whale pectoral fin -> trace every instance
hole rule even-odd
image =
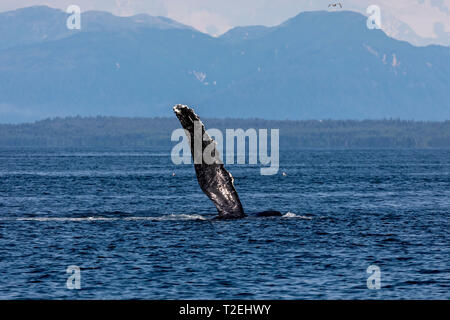
[[[239,218],[244,216],[244,212],[239,198],[233,183],[233,178],[229,172],[224,168],[223,164],[212,164],[214,165],[197,164],[195,167],[198,181],[202,190],[212,201],[215,205],[219,213],[219,217],[226,218]]]
[[[237,193],[234,187],[234,180],[232,176],[224,167],[219,158],[219,154],[215,146],[215,141],[209,137],[202,122],[192,109],[182,105],[176,105],[173,109],[183,128],[184,128],[190,142],[191,153],[194,160],[194,165],[198,182],[202,190],[216,206],[219,216],[218,218],[225,219],[241,218],[245,216],[244,211]],[[214,157],[213,161],[204,161],[203,153],[206,147],[213,152],[210,153]],[[195,146],[195,137],[202,140],[201,148]],[[214,144],[212,149],[210,144]]]

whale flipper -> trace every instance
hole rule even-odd
[[[245,216],[244,211],[237,193],[233,185],[234,180],[232,176],[224,167],[220,160],[219,154],[215,146],[215,141],[207,134],[204,126],[200,119],[191,108],[184,105],[177,105],[172,108],[185,131],[190,143],[191,154],[194,159],[194,165],[198,182],[203,192],[209,197],[216,207],[219,215],[218,218],[223,219],[230,219],[241,218]],[[204,162],[203,153],[206,147],[211,151],[210,155],[215,159],[211,165]],[[198,141],[202,141],[201,146],[196,148],[194,144],[194,136],[197,137]],[[195,159],[201,159],[197,162]]]

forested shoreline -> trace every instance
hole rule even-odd
[[[298,120],[226,119],[204,119],[206,129],[216,128],[222,130],[225,134],[225,129],[246,129],[253,128],[280,129],[280,148],[432,148],[450,148],[450,121],[436,122],[426,122],[395,120]],[[83,147],[142,147],[171,146],[175,144],[170,138],[173,131],[181,126],[176,118],[136,118],[102,117],[73,117],[48,119],[32,123],[16,124],[0,124],[0,147],[68,147],[72,148]]]

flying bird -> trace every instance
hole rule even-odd
[[[329,4],[328,8],[329,7],[330,8],[331,7],[335,7],[339,6],[341,9],[343,7],[341,3],[332,3],[334,4]]]

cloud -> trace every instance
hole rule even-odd
[[[450,38],[450,32],[448,32],[445,30],[444,23],[442,22],[436,22],[434,25],[434,29],[435,35],[439,38]]]
[[[182,14],[175,12],[169,11],[168,16],[173,19],[184,24],[189,25],[205,33],[209,33],[214,36],[218,36],[233,27],[226,18],[218,14],[205,10],[200,10],[198,11],[194,11],[187,13]]]
[[[115,5],[113,13],[120,16],[129,16],[134,15],[138,13],[146,13],[155,16],[167,16],[167,8],[162,0],[115,0]]]
[[[450,13],[449,8],[444,2],[444,0],[431,0],[430,2],[431,6],[439,8],[442,12],[445,12],[448,16]]]

